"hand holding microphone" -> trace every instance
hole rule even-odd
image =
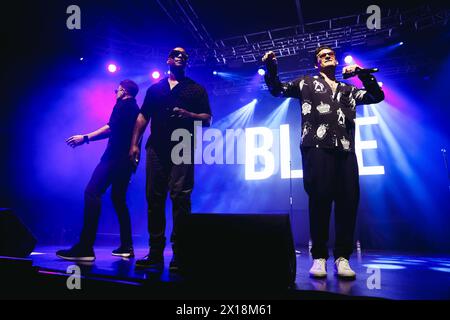
[[[343,68],[343,78],[346,79],[356,76],[356,75],[361,76],[366,76],[372,73],[378,72],[378,68],[362,68],[358,65],[350,65],[352,66],[347,66]]]

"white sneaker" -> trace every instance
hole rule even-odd
[[[351,268],[348,260],[342,257],[339,257],[335,262],[335,272],[337,276],[344,278],[355,278],[356,274]]]
[[[309,272],[310,276],[316,278],[322,278],[327,276],[326,263],[326,259],[322,259],[315,259],[313,260],[313,264]]]

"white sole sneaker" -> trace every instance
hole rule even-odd
[[[340,274],[339,272],[335,271],[335,276],[342,279],[354,279],[356,278],[356,274]]]
[[[327,273],[322,274],[324,273],[316,274],[318,273],[310,273],[312,272],[309,273],[310,277],[315,278],[322,279],[320,278],[325,278],[327,277]]]
[[[57,257],[58,257],[65,260],[72,261],[77,261],[90,262],[95,261],[96,258],[94,257],[68,257],[60,255],[57,255]]]
[[[310,277],[317,278],[323,278],[327,277],[327,273],[326,260],[324,259],[314,259],[313,264],[314,265],[310,268],[309,273]]]
[[[126,253],[121,254],[113,253],[111,254],[114,256],[128,258],[134,257],[134,254]]]
[[[354,279],[356,278],[356,274],[351,268],[347,259],[341,258],[340,258],[335,261],[334,267],[334,271],[336,276],[342,279]],[[340,266],[342,262],[343,266]],[[339,268],[338,266],[339,263]]]

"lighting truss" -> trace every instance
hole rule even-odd
[[[375,41],[386,40],[393,38],[406,31],[413,32],[419,32],[435,26],[442,26],[447,25],[450,14],[450,9],[434,9],[427,5],[406,11],[386,12],[381,18],[381,29],[368,30],[366,22],[369,15],[365,14],[352,15],[314,22],[302,25],[298,25],[223,39],[216,42],[217,49],[214,49],[214,54],[218,63],[225,63],[231,60],[240,60],[244,63],[251,63],[258,62],[261,56],[267,51],[274,51],[278,57],[286,57],[300,54],[306,51],[313,52],[318,45],[328,45],[334,48],[349,48],[369,45]]]

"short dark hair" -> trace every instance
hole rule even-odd
[[[317,47],[314,54],[314,63],[316,66],[317,62],[317,56],[321,50],[328,49],[334,52],[335,52],[330,46],[326,45],[320,45],[322,46]]]
[[[133,97],[136,97],[137,93],[138,93],[139,89],[138,85],[133,81],[128,79],[121,81],[120,84],[127,92],[127,93]]]

